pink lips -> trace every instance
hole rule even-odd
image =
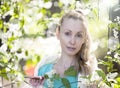
[[[77,48],[70,47],[67,47],[67,48],[69,51],[73,51]]]

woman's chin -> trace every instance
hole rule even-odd
[[[66,53],[70,56],[75,56],[77,54],[74,52],[68,52]]]

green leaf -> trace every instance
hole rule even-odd
[[[120,86],[120,77],[116,78],[116,79]]]
[[[1,76],[7,80],[9,80],[9,78],[8,77],[5,69],[1,69],[3,70],[0,70],[0,76]]]
[[[46,14],[46,10],[47,9],[43,8],[41,9],[41,13],[45,15]]]
[[[65,78],[62,78],[61,80],[63,84],[65,87],[66,88],[71,88],[70,82]]]
[[[29,0],[24,0],[28,3],[31,1]]]
[[[44,75],[45,79],[49,79],[49,76],[46,74]]]
[[[60,79],[60,75],[58,74],[54,74],[54,78],[58,80]]]
[[[77,76],[77,72],[74,68],[74,66],[71,66],[71,67],[67,69],[64,73],[66,76]]]
[[[4,63],[8,63],[8,59],[6,58],[2,58],[2,60]]]
[[[106,76],[104,72],[101,70],[96,70],[97,74],[101,77],[102,77],[103,80],[106,80]]]
[[[25,54],[27,57],[28,55],[28,51],[26,49]]]
[[[114,88],[120,88],[120,85],[114,84]]]
[[[6,56],[1,52],[0,52],[0,56]]]
[[[81,0],[85,3],[87,3],[91,0]]]
[[[118,50],[117,53],[120,54],[120,50]]]
[[[2,29],[3,25],[3,21],[1,19],[0,21],[0,29]]]
[[[9,38],[8,39],[8,40],[10,43],[18,38],[15,37],[13,36]]]
[[[51,16],[54,18],[57,18],[61,16],[61,14],[59,13],[55,13]]]
[[[44,2],[47,2],[51,0],[49,0],[44,0]]]
[[[64,5],[62,2],[58,2],[58,6],[61,7]]]
[[[20,27],[23,28],[25,21],[23,17],[21,21],[20,19]]]

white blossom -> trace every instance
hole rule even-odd
[[[7,44],[4,43],[0,48],[0,52],[5,53],[7,49]]]
[[[45,4],[44,2],[44,7],[48,9],[51,8],[52,4],[52,2],[46,2]]]
[[[120,59],[120,57],[118,53],[115,53],[114,58]]]
[[[46,80],[48,88],[53,88],[54,86],[54,80],[50,79],[52,78],[53,78],[53,77],[56,72],[53,68],[51,71],[46,73],[48,75],[49,79]]]
[[[118,38],[118,34],[119,34],[117,30],[115,29],[113,29],[113,33],[115,38]]]

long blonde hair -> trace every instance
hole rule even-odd
[[[60,27],[62,24],[64,20],[64,19],[69,18],[67,19],[71,18],[76,20],[80,20],[82,23],[83,21],[83,23],[85,27],[85,41],[80,50],[76,55],[77,55],[78,65],[78,71],[84,74],[85,75],[87,75],[91,73],[92,69],[92,67],[89,67],[91,66],[86,63],[89,62],[90,58],[90,46],[91,40],[88,30],[86,23],[86,21],[85,17],[81,11],[77,10],[72,10],[68,12],[64,15],[63,16],[61,19],[57,28],[59,28],[56,30],[60,31]]]

